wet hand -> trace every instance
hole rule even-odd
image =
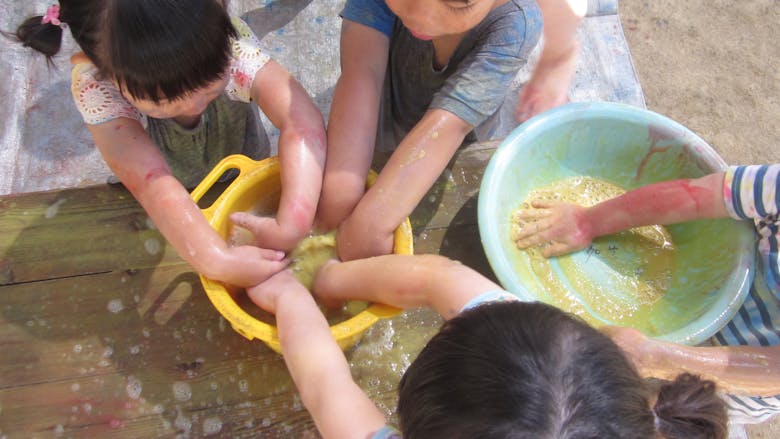
[[[524,249],[539,245],[543,246],[541,250],[544,257],[558,256],[576,251],[587,247],[592,242],[591,227],[585,214],[587,209],[583,207],[566,203],[536,200],[531,203],[532,208],[518,211],[512,219],[520,224],[520,230],[513,236],[519,249]]]
[[[254,286],[247,288],[247,294],[251,301],[264,310],[273,314],[276,314],[276,305],[278,297],[282,294],[303,288],[303,285],[294,277],[289,269],[285,269],[271,276],[266,280]]]
[[[308,230],[301,231],[298,228],[286,226],[279,223],[276,218],[255,215],[247,212],[234,212],[229,217],[234,224],[250,231],[254,236],[256,245],[263,247],[286,251],[291,250],[306,234]]]
[[[289,260],[285,258],[284,252],[248,245],[233,247],[227,247],[218,251],[213,258],[209,258],[208,271],[203,273],[207,277],[241,287],[247,287],[257,285],[285,268],[289,265]]]
[[[392,231],[387,233],[372,227],[371,219],[364,220],[354,215],[352,215],[340,224],[337,233],[336,241],[339,258],[344,261],[388,254],[392,253],[393,245],[393,235]]]
[[[573,77],[577,51],[572,50],[553,59],[547,58],[543,54],[533,73],[531,78],[524,86],[520,94],[515,112],[515,118],[517,122],[522,122],[538,114],[568,102],[568,89]]]

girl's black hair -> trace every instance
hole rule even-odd
[[[147,99],[157,102],[162,99],[174,100],[206,86],[226,74],[231,54],[231,44],[237,33],[222,2],[215,0],[60,0],[60,19],[70,30],[76,42],[104,77],[113,79],[124,92],[137,99]],[[42,23],[42,15],[29,18],[20,25],[14,35],[20,42],[46,55],[49,62],[59,50],[63,31],[60,26]]]
[[[661,388],[655,408],[659,418],[657,430],[654,413],[650,406],[652,392],[620,349],[611,339],[580,320],[549,305],[523,302],[500,302],[478,306],[445,323],[407,370],[400,382],[398,414],[404,439],[430,438],[475,439],[488,438],[537,439],[654,438],[657,431],[668,438],[726,438],[726,415],[724,405],[715,393],[714,384],[687,375]]]

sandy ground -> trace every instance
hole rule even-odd
[[[718,151],[729,164],[780,163],[780,46],[777,42],[780,35],[780,0],[749,0],[737,2],[720,0],[621,0],[619,14],[645,96],[648,108],[676,120],[696,132]],[[780,416],[771,421],[748,429],[750,438],[780,438]]]
[[[706,140],[731,164],[780,162],[780,46],[776,43],[780,35],[780,0],[749,0],[738,2],[719,0],[621,0],[619,13],[649,109],[666,115],[690,128]]]

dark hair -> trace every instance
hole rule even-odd
[[[654,414],[650,407],[651,391],[621,350],[610,338],[580,320],[549,305],[523,302],[498,302],[478,306],[445,323],[406,371],[400,382],[398,414],[404,439],[431,438],[497,438],[528,439],[559,438],[563,439],[654,438],[656,433]],[[658,431],[670,438],[725,438],[725,407],[714,391],[714,384],[687,375],[661,389],[656,406],[660,420]]]
[[[157,102],[162,98],[173,100],[208,85],[225,74],[230,60],[232,39],[236,37],[237,33],[223,4],[217,0],[60,0],[60,20],[67,25],[79,46],[104,77],[114,79],[122,90],[137,99],[149,99]],[[14,35],[20,42],[46,55],[49,61],[59,51],[63,29],[49,23],[43,25],[41,15],[29,18],[20,25]]]

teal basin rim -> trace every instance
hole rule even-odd
[[[478,201],[478,223],[481,241],[490,264],[502,286],[523,300],[529,301],[538,300],[533,292],[522,284],[504,247],[506,237],[502,232],[502,228],[508,228],[509,218],[498,218],[495,211],[505,209],[507,200],[500,197],[504,178],[512,173],[519,156],[532,145],[535,139],[552,130],[565,130],[573,125],[582,126],[590,121],[614,120],[620,123],[660,127],[684,136],[684,142],[693,146],[695,159],[702,172],[707,173],[722,171],[727,167],[725,161],[701,138],[682,125],[658,113],[624,104],[601,102],[567,104],[536,116],[517,127],[499,146],[488,164],[481,183]],[[754,230],[748,221],[735,225],[739,250],[731,272],[720,289],[712,294],[718,294],[710,307],[680,328],[656,335],[657,338],[685,344],[698,344],[710,337],[734,316],[749,290],[754,273],[755,251]]]

